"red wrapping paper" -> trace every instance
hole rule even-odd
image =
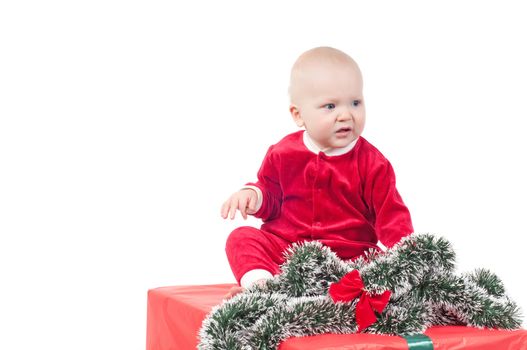
[[[198,333],[203,320],[213,307],[221,302],[223,297],[234,284],[220,284],[218,285],[182,286],[157,288],[148,291],[147,320],[147,350],[185,350],[196,349],[198,342]],[[527,350],[527,330],[506,331],[502,330],[483,330],[470,327],[456,326],[436,326],[429,329],[424,333],[432,339],[434,346],[434,350]],[[407,350],[408,346],[403,338],[395,336],[364,334],[348,334],[344,335],[330,334],[288,339],[280,345],[279,350],[335,350],[339,349],[354,350]]]

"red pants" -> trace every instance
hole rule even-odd
[[[291,243],[270,233],[248,226],[243,226],[234,230],[229,236],[226,243],[226,254],[232,270],[238,283],[246,272],[256,269],[264,269],[275,275],[280,272],[279,266],[284,262],[283,254],[286,249]]]

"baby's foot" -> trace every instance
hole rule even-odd
[[[240,286],[237,285],[232,287],[231,288],[224,297],[225,300],[229,299],[242,292],[246,289]]]
[[[232,287],[231,288],[228,292],[224,297],[224,299],[229,299],[240,293],[245,291],[247,289],[245,288],[237,285]],[[263,279],[256,280],[251,286],[254,285],[262,286],[266,283],[264,282],[268,279],[263,278]]]

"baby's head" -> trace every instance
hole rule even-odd
[[[295,122],[300,127],[304,127],[311,138],[321,149],[345,147],[360,136],[364,128],[365,120],[365,107],[362,92],[363,83],[360,69],[354,60],[342,51],[329,47],[318,47],[307,51],[299,57],[292,67],[289,90],[290,100],[290,111]]]

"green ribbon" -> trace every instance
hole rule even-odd
[[[427,336],[423,334],[417,334],[415,335],[411,335],[401,336],[407,341],[409,350],[432,350],[434,349],[433,344],[430,338]]]

